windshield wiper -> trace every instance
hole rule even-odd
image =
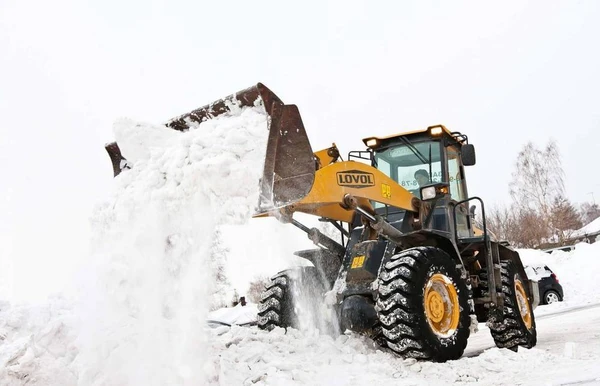
[[[427,164],[430,163],[427,159],[407,138],[401,137],[400,138],[405,144],[419,159],[423,164]]]
[[[429,144],[429,176],[430,182],[434,183],[433,182],[432,166],[431,162],[432,154],[432,147],[430,142]]]

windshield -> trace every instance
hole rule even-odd
[[[412,143],[404,139],[404,143],[376,153],[375,158],[378,169],[393,179],[416,196],[420,197],[419,187],[425,185],[442,181],[442,173],[440,143],[437,141],[429,141]]]

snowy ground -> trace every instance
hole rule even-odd
[[[213,119],[186,133],[174,132],[161,127],[122,120],[115,125],[115,136],[134,167],[115,179],[115,194],[99,205],[91,219],[94,232],[90,256],[80,273],[76,293],[49,298],[43,304],[12,304],[0,298],[0,386],[33,385],[56,386],[84,385],[316,385],[417,384],[481,383],[486,384],[562,384],[600,379],[600,307],[566,312],[574,307],[587,307],[600,302],[596,273],[600,272],[600,244],[578,246],[574,253],[550,255],[522,250],[524,261],[544,259],[557,274],[565,290],[565,302],[538,308],[538,348],[516,352],[494,348],[486,327],[472,338],[465,358],[444,364],[405,361],[373,346],[371,342],[353,334],[333,338],[310,332],[276,330],[268,333],[253,327],[207,327],[208,311],[218,294],[234,285],[244,286],[256,275],[272,274],[294,262],[290,252],[310,246],[301,232],[268,219],[251,219],[263,160],[261,149],[266,140],[266,117],[260,108],[243,108],[231,116]],[[230,286],[213,280],[218,271],[226,272]],[[550,312],[564,312],[550,317]]]
[[[481,324],[479,332],[472,336],[464,357],[460,360],[443,363],[418,362],[412,359],[403,360],[374,346],[370,341],[355,335],[342,335],[335,339],[326,336],[310,335],[291,329],[286,333],[282,328],[266,333],[255,328],[225,327],[212,329],[211,352],[214,372],[209,375],[209,384],[214,385],[364,385],[369,384],[392,385],[468,384],[473,383],[492,385],[539,385],[600,384],[600,305],[583,310],[540,317],[538,321],[538,346],[530,350],[521,349],[517,353],[496,348],[486,327]]]
[[[152,380],[150,375],[160,373],[161,369],[148,369],[149,382],[118,383],[131,385],[192,384],[223,385],[363,385],[369,383],[413,385],[474,383],[490,385],[537,385],[600,384],[600,304],[582,309],[537,316],[538,345],[532,350],[521,349],[516,353],[495,348],[486,326],[480,323],[480,331],[471,336],[464,358],[442,364],[401,359],[373,345],[372,341],[353,334],[332,337],[319,335],[315,331],[303,332],[291,329],[266,332],[253,327],[230,327],[204,328],[207,339],[198,343],[207,353],[202,365],[188,370],[193,373],[203,373],[202,381],[194,383],[185,381],[185,373],[180,375],[179,381],[163,383]],[[84,382],[82,364],[78,363],[77,320],[71,304],[56,299],[43,307],[8,307],[4,305],[0,314],[3,341],[0,346],[0,385],[62,385],[115,384],[110,382]],[[134,361],[141,369],[145,365]]]

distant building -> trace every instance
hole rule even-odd
[[[586,242],[591,244],[600,241],[600,218],[598,218],[576,231],[572,234],[569,240],[570,243]]]

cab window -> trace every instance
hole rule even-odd
[[[451,198],[457,201],[461,201],[465,199],[465,195],[463,187],[463,180],[461,172],[460,163],[460,155],[458,151],[452,147],[447,148],[448,162],[448,175],[450,190]]]
[[[401,186],[408,190],[416,196],[420,197],[420,186],[442,181],[442,171],[440,145],[439,141],[424,141],[413,143],[409,142],[392,147],[376,153],[375,157],[377,168],[394,180]]]

